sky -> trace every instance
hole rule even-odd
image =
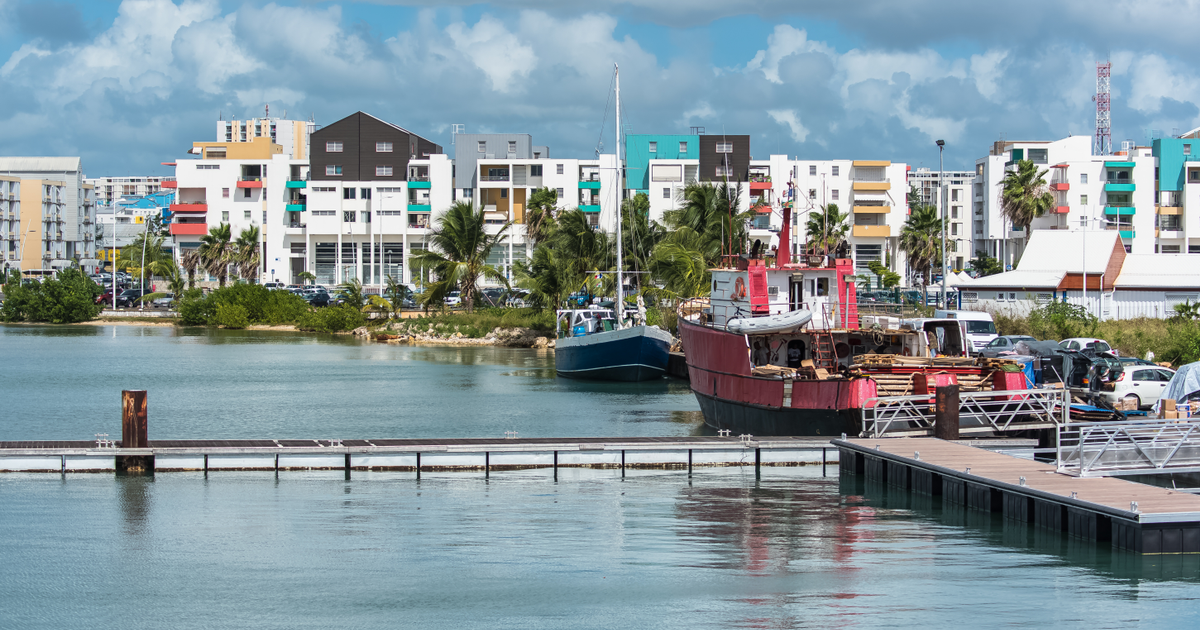
[[[217,117],[279,116],[327,124],[360,110],[424,135],[452,152],[452,124],[463,124],[467,133],[528,133],[556,157],[588,158],[613,149],[612,64],[621,67],[622,126],[627,133],[686,133],[694,125],[708,132],[749,135],[754,158],[783,153],[801,159],[884,159],[938,169],[937,139],[945,139],[945,169],[971,169],[996,140],[1050,140],[1095,132],[1096,61],[1112,61],[1112,141],[1146,143],[1153,134],[1183,133],[1200,125],[1199,0],[1012,0],[1002,3],[968,3],[937,0],[745,0],[738,2],[710,0],[522,0],[488,3],[377,0],[372,2],[177,0],[0,0],[0,155],[80,155],[88,177],[173,174],[163,163],[182,158],[194,141],[214,141]]]

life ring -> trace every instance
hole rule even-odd
[[[743,277],[738,277],[735,282],[735,286],[732,297],[733,300],[738,301],[745,299],[746,293],[745,283]]]

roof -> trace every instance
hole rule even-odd
[[[962,289],[1001,288],[1040,289],[1056,289],[1066,275],[1066,271],[1030,271],[1018,269],[1014,271],[977,278],[973,280],[960,282],[957,286]]]
[[[79,171],[81,167],[81,157],[0,157],[0,172],[58,173]]]
[[[1200,288],[1200,256],[1192,254],[1138,254],[1126,256],[1121,272],[1115,282],[1116,288],[1195,289]]]
[[[1112,230],[1095,231],[1069,230],[1034,230],[1017,266],[1018,271],[1050,271],[1070,273],[1086,273],[1099,275],[1105,272],[1119,236],[1119,232]],[[1086,270],[1084,258],[1086,250]]]

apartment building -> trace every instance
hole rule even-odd
[[[253,142],[259,138],[269,138],[272,143],[280,146],[283,154],[293,160],[305,160],[309,157],[311,133],[317,128],[313,121],[289,120],[282,118],[263,117],[244,120],[218,120],[216,124],[216,141],[227,145]]]
[[[22,232],[20,223],[21,217],[21,180],[17,177],[0,175],[0,268],[6,272],[10,268],[17,267],[21,258]]]
[[[1155,221],[1156,253],[1171,254],[1179,253],[1200,254],[1200,130],[1194,130],[1178,138],[1154,139],[1151,149],[1158,175],[1155,190]]]
[[[87,271],[94,271],[97,265],[94,235],[95,227],[95,187],[84,182],[79,157],[2,157],[0,161],[0,175],[8,178],[10,191],[12,178],[19,179],[20,214],[16,249],[8,251],[15,254],[22,270],[67,268],[77,261]],[[5,221],[19,220],[14,217]]]
[[[158,193],[165,188],[173,188],[171,183],[174,177],[136,176],[114,177],[85,178],[84,182],[94,187],[95,191],[96,203],[101,206],[110,206],[125,198],[140,198]]]
[[[926,168],[919,168],[908,172],[909,191],[915,188],[921,204],[927,206],[932,205],[937,208],[939,216],[945,216],[947,220],[947,239],[948,261],[951,270],[961,271],[973,256],[973,231],[971,201],[975,172],[971,171],[937,171]]]
[[[1076,136],[1054,141],[1018,142],[1003,141],[995,143],[988,156],[978,159],[972,193],[974,253],[996,257],[1010,270],[1019,260],[1029,236],[1023,230],[1015,230],[1000,210],[1004,176],[1021,160],[1029,160],[1047,172],[1044,176],[1055,199],[1053,210],[1047,215],[1034,220],[1030,229],[1112,230],[1119,233],[1120,240],[1127,252],[1137,254],[1155,253],[1157,244],[1155,158],[1150,147],[1129,147],[1119,155],[1093,156],[1090,136]]]

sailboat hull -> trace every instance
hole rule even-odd
[[[659,379],[666,374],[671,339],[671,335],[655,326],[635,326],[627,329],[596,333],[584,336],[562,338],[556,341],[555,350],[556,373],[567,378],[632,382]]]

